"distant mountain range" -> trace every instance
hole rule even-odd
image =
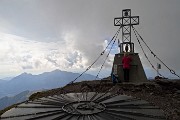
[[[0,79],[0,84],[2,84],[8,81]]]
[[[0,79],[0,98],[7,96],[13,96],[20,93],[20,92],[27,91],[27,90],[30,91],[46,89],[49,89],[61,87],[67,84],[73,80],[80,75],[79,73],[75,73],[64,71],[59,70],[55,70],[51,72],[46,72],[38,75],[34,75],[26,73],[20,74],[20,75],[15,77],[8,81],[3,80],[1,81]],[[81,77],[76,80],[77,81],[87,80],[91,80],[95,79],[95,76],[88,74],[83,74]]]
[[[31,94],[31,92],[29,91],[24,91],[12,97],[7,97],[7,96],[0,99],[0,110],[1,110],[11,105],[22,102],[28,100],[28,98]]]
[[[73,80],[80,75],[79,73],[75,73],[64,71],[59,70],[55,70],[51,72],[46,72],[38,75],[34,75],[26,73],[24,73],[20,75],[15,77],[8,81],[9,80],[0,80],[0,110],[4,109],[4,108],[17,103],[22,102],[28,99],[28,97],[34,92],[29,92],[32,91],[48,89],[56,88],[65,86],[67,84]],[[94,80],[95,78],[95,76],[88,74],[83,74],[82,77],[79,78],[75,81],[78,82],[84,80]]]

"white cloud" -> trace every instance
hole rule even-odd
[[[82,68],[84,69],[93,62],[88,60],[88,55],[84,53],[82,49],[77,47],[76,48],[77,42],[77,38],[76,34],[70,33],[71,32],[67,33],[64,33],[64,34],[59,41],[55,42],[38,42],[14,35],[2,33],[0,33],[0,52],[1,50],[0,57],[0,73],[5,72],[5,71],[11,73],[15,72],[17,73],[27,71],[25,72],[44,71],[49,71],[54,69],[71,70],[77,69],[82,70]],[[99,45],[100,46],[103,46],[103,43],[100,45],[100,42]],[[93,57],[92,59],[97,59]]]
[[[164,0],[153,1],[135,0],[131,1],[123,0],[100,0],[96,1],[73,0],[17,0],[10,1],[8,0],[0,0],[0,32],[2,32],[0,36],[0,69],[1,73],[16,71],[30,70],[34,71],[39,70],[49,70],[58,68],[63,69],[83,69],[91,64],[100,54],[107,44],[108,41],[103,41],[111,39],[118,28],[113,25],[113,21],[114,17],[120,17],[122,9],[131,8],[133,16],[140,16],[140,26],[135,26],[151,49],[171,68],[178,71],[180,68],[179,60],[180,62],[179,45],[179,30],[180,26],[179,22],[180,18],[180,12],[179,5],[180,1],[176,0],[170,0],[172,1]],[[151,67],[140,50],[138,43],[132,32],[132,40],[135,44],[135,51],[139,53],[144,67]],[[112,65],[112,60],[114,56],[111,54],[107,64],[105,66],[112,69],[108,66]],[[149,52],[148,56],[155,66],[157,62]],[[119,52],[117,45],[112,51],[114,54]],[[103,62],[98,62],[93,68],[95,69],[100,66]],[[117,39],[121,39],[121,35]],[[10,33],[8,34],[2,34],[4,33]],[[145,53],[148,53],[147,49]]]

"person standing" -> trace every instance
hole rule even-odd
[[[125,52],[123,57],[122,60],[123,67],[124,75],[124,80],[125,82],[129,82],[129,76],[130,68],[130,64],[132,60],[131,56],[127,53],[129,52]]]

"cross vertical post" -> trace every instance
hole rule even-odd
[[[119,45],[120,49],[120,53],[124,52],[124,48],[126,47],[129,52],[134,52],[134,44],[131,40],[131,27],[134,25],[138,25],[139,23],[139,16],[131,16],[131,9],[125,9],[123,10],[122,11],[122,17],[120,17],[114,18],[114,26],[122,26],[122,43]]]

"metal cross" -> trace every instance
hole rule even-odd
[[[139,23],[139,16],[131,16],[131,9],[126,9],[122,10],[122,17],[120,17],[114,18],[114,26],[121,26],[122,24],[122,42],[125,43],[123,42],[127,42],[131,43],[131,26],[136,25],[140,24]]]

